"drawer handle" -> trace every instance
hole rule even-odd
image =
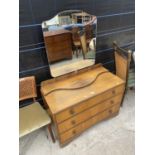
[[[111,108],[109,111],[109,114],[113,113],[112,112]]]
[[[73,130],[72,133],[75,134],[76,134],[76,130]]]
[[[70,114],[75,114],[75,111],[72,109],[70,109]]]
[[[76,123],[75,119],[74,121],[73,119],[71,122],[72,125],[75,125]]]
[[[112,100],[109,102],[112,104],[114,104],[114,101]]]
[[[115,95],[116,94],[115,90],[112,90],[112,94]]]

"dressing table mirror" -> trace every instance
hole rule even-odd
[[[56,77],[84,68],[89,66],[94,65],[95,61],[96,39],[97,20],[96,16],[92,15],[80,10],[66,10],[68,11],[63,11],[59,13],[54,17],[46,21],[42,21],[42,27],[46,51],[51,74],[52,77]]]
[[[121,102],[124,94],[125,86],[125,82],[117,76],[110,72],[100,64],[94,65],[95,61],[96,41],[96,37],[97,21],[96,16],[89,14],[83,11],[75,10],[69,10],[58,13],[54,18],[49,20],[42,23],[43,34],[51,75],[53,78],[41,82],[41,92],[45,107],[47,107],[50,115],[53,121],[55,133],[55,138],[59,140],[60,146],[63,146],[70,142],[75,138],[92,126],[103,120],[116,116],[119,112]]]

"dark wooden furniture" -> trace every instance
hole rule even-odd
[[[54,122],[55,130],[56,135],[59,141],[61,146],[65,145],[83,132],[92,126],[101,121],[111,117],[116,116],[119,112],[121,102],[123,94],[124,94],[125,82],[117,76],[113,74],[106,69],[100,65],[96,65],[83,69],[73,73],[67,74],[63,76],[48,80],[41,83],[41,91],[44,102],[48,107]]]
[[[72,57],[72,35],[70,31],[66,30],[58,30],[54,31],[51,31],[43,32],[44,39],[45,43],[46,51],[47,51],[47,55],[49,63],[51,63],[55,61],[58,61],[64,59],[71,59]]]
[[[19,109],[19,136],[20,138],[42,127],[47,126],[51,137],[54,143],[55,141],[54,136],[51,127],[51,121],[50,117],[47,113],[41,106],[37,101],[36,103],[35,97],[37,97],[36,86],[35,81],[35,77],[33,76],[30,77],[20,78],[19,83],[19,101],[27,99],[33,98],[34,103],[32,103],[32,104]]]

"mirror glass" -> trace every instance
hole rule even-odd
[[[68,10],[59,13],[54,17],[46,21],[42,21],[42,27],[45,45],[49,64],[51,75],[52,77],[56,77],[62,75],[93,65],[95,62],[96,40],[97,23],[97,19],[96,16],[92,15],[80,10]]]

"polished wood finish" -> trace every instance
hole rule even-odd
[[[114,106],[100,113],[99,113],[95,116],[89,119],[85,122],[84,122],[68,131],[60,135],[60,141],[63,145],[65,143],[70,139],[84,131],[93,125],[104,119],[108,118],[111,115],[115,113],[118,113],[119,111],[119,109],[120,105],[118,104]]]
[[[121,48],[114,42],[113,45],[115,52],[114,50],[115,56],[116,71],[116,75],[118,76],[126,82],[127,82],[129,69],[130,65],[131,57],[131,51],[129,50],[127,51]]]
[[[132,53],[129,49],[128,51],[123,49],[124,48],[119,47],[116,42],[113,42],[113,45],[115,57],[116,75],[125,81],[125,87],[124,96],[126,91],[128,80],[128,76],[130,67],[131,57],[131,53]],[[122,99],[122,105],[123,103],[124,95]]]
[[[47,54],[49,63],[50,63],[61,60],[66,59],[71,59],[72,57],[72,35],[70,31],[66,30],[58,30],[54,31],[47,31],[43,33],[45,44]]]
[[[56,120],[59,124],[60,123],[65,120],[85,110],[93,106],[98,103],[110,98],[116,94],[122,93],[124,90],[124,86],[122,85],[118,87],[117,87],[107,91],[107,92],[102,93],[94,97],[89,99],[90,100],[86,100],[83,104],[83,102],[78,104],[73,107],[69,108],[71,109],[64,110],[64,111],[57,114],[56,116]]]
[[[62,133],[75,126],[76,125],[80,124],[80,123],[85,121],[106,109],[113,105],[118,104],[120,104],[122,96],[122,91],[121,94],[118,95],[105,101],[102,101],[98,103],[94,106],[90,107],[92,108],[87,109],[76,115],[75,115],[69,119],[68,119],[63,122],[59,124],[58,125],[58,129],[59,133]]]
[[[91,126],[103,119],[113,116],[114,113],[118,113],[123,93],[124,93],[124,81],[118,77],[111,73],[106,69],[100,65],[95,65],[81,70],[61,77],[48,80],[41,83],[41,92],[44,100],[48,107],[54,122],[59,141],[62,146],[72,139]]]

